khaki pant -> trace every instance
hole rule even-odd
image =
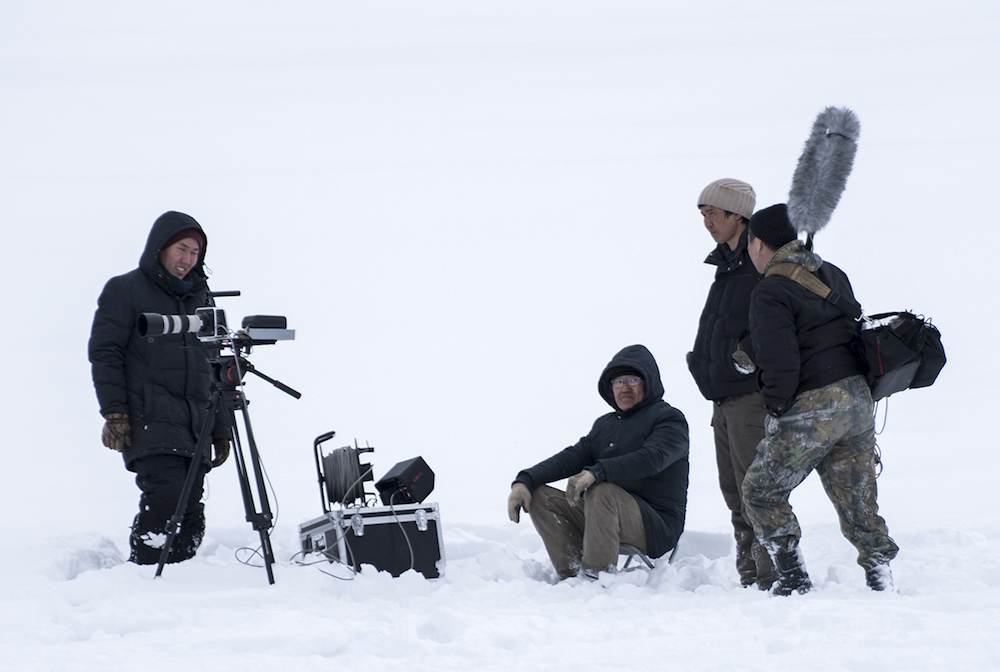
[[[617,485],[605,482],[591,486],[585,493],[581,504],[571,508],[563,491],[546,485],[536,488],[532,494],[530,509],[531,520],[542,539],[551,560],[560,578],[564,579],[578,574],[581,570],[591,574],[617,566],[620,543],[632,544],[641,551],[646,553],[646,538],[640,510],[635,498]]]
[[[737,547],[736,564],[742,585],[749,585],[755,582],[763,589],[769,588],[776,577],[770,558],[757,541],[743,502],[742,484],[748,469],[756,457],[758,446],[765,435],[764,425],[767,411],[759,391],[729,397],[714,405],[712,423],[714,435],[720,489],[730,513]]]
[[[720,488],[727,506],[730,511],[734,532],[752,532],[752,527],[745,513],[742,496],[742,484],[747,470],[757,455],[758,446],[765,435],[764,424],[767,412],[759,392],[732,396],[714,405],[712,423],[714,435]]]

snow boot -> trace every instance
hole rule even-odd
[[[772,590],[772,595],[788,596],[795,592],[803,595],[813,587],[797,548],[790,551],[784,551],[776,553],[773,558],[778,575],[777,581]]]
[[[880,561],[873,559],[868,559],[862,565],[865,571],[865,576],[868,587],[875,591],[893,591],[894,588],[892,576],[888,561]]]
[[[754,533],[750,531],[736,530],[734,534],[736,542],[736,566],[742,587],[748,587],[754,584],[757,578],[757,570],[755,560],[753,556],[753,547],[756,546]]]
[[[756,566],[756,584],[758,589],[762,591],[769,591],[779,576],[776,571],[771,558],[767,551],[755,537],[753,541],[751,553]]]

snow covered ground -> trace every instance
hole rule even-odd
[[[1000,148],[1000,10],[995,2],[652,2],[312,2],[36,3],[14,0],[0,4],[0,199],[8,276],[0,341],[6,384],[0,392],[5,464],[0,473],[0,670],[90,670],[345,667],[491,670],[541,664],[560,670],[628,666],[694,669],[1000,669],[1000,519],[996,503],[996,305],[992,256],[1000,242],[993,206]],[[814,592],[782,600],[738,587],[726,513],[716,484],[709,412],[683,365],[712,274],[701,262],[712,246],[694,207],[702,186],[724,175],[752,182],[762,206],[782,201],[813,117],[827,105],[846,105],[859,114],[862,130],[856,165],[832,223],[817,236],[817,251],[848,272],[868,313],[909,308],[934,317],[950,359],[935,387],[892,397],[881,437],[880,505],[901,553],[893,565],[897,592],[871,594],[815,477],[793,494]],[[120,563],[138,493],[118,456],[103,448],[85,348],[96,298],[107,277],[133,269],[153,219],[168,208],[190,213],[207,228],[213,288],[243,291],[222,304],[231,318],[257,313],[286,314],[298,339],[255,350],[257,368],[303,392],[298,402],[255,379],[247,384],[252,416],[278,509],[276,583],[238,561],[236,549],[255,545],[230,463],[208,479],[208,535],[197,557],[153,579],[153,570]],[[660,362],[669,401],[688,416],[693,440],[688,530],[675,563],[606,577],[598,584],[556,583],[531,523],[506,521],[504,500],[515,472],[575,441],[606,408],[596,393],[596,376],[618,348],[645,343]],[[297,525],[320,514],[311,440],[336,429],[335,445],[371,442],[376,478],[397,462],[421,454],[436,474],[448,566],[441,580],[365,572],[349,581],[328,565],[296,566]]]
[[[898,594],[872,594],[834,524],[807,525],[809,566],[818,588],[808,596],[782,599],[739,587],[727,536],[692,533],[674,564],[610,575],[596,584],[574,579],[558,584],[532,529],[521,526],[456,524],[446,527],[447,573],[433,582],[411,572],[397,578],[367,570],[350,581],[336,580],[315,567],[277,566],[275,586],[267,586],[264,570],[246,567],[233,560],[233,546],[246,543],[246,535],[236,528],[213,532],[195,561],[166,568],[160,578],[151,581],[152,570],[128,564],[94,570],[93,559],[105,553],[101,540],[80,535],[42,546],[20,545],[31,556],[15,566],[19,577],[5,591],[0,627],[4,670],[209,669],[221,666],[293,669],[325,667],[505,670],[547,659],[556,670],[601,669],[623,665],[645,670],[676,666],[697,670],[842,669],[938,670],[995,669],[1000,660],[994,640],[1000,584],[1000,535],[938,528],[895,534],[905,552],[894,565]],[[285,558],[299,549],[287,530],[276,547]],[[351,574],[323,564],[322,569],[345,578]]]

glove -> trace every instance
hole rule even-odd
[[[515,483],[512,487],[508,500],[508,514],[511,521],[519,524],[520,510],[523,509],[526,513],[530,513],[531,493],[524,483]]]
[[[740,342],[732,355],[735,369],[740,373],[744,375],[749,375],[756,372],[756,366],[748,354],[743,348]]]
[[[783,416],[790,409],[794,402],[794,400],[786,400],[786,401],[768,408],[769,413],[772,417],[779,418]]]
[[[221,466],[227,459],[230,453],[230,444],[229,439],[216,439],[213,444],[215,454],[215,458],[211,462],[211,466],[214,468]]]
[[[578,505],[582,499],[582,496],[586,489],[596,481],[596,477],[594,473],[586,469],[569,478],[567,483],[566,498],[570,505],[574,507]]]
[[[131,446],[131,432],[128,415],[121,413],[109,413],[105,415],[106,422],[102,430],[102,443],[107,447],[121,453],[126,445]]]

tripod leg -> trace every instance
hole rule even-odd
[[[207,452],[211,444],[209,433],[209,423],[213,421],[220,399],[220,393],[216,390],[212,395],[209,405],[209,410],[200,432],[196,450],[189,466],[185,480],[174,515],[170,518],[166,526],[167,537],[161,552],[155,576],[159,577],[162,573],[164,565],[167,563],[172,545],[179,532],[192,490],[197,479],[199,468],[204,458],[211,459]]]
[[[274,585],[273,564],[273,553],[268,530],[262,529],[259,532],[261,543],[262,554],[265,560],[265,568],[269,584]]]
[[[274,558],[268,531],[273,527],[273,517],[270,509],[262,467],[254,438],[247,408],[242,406],[242,414],[247,436],[247,445],[250,461],[254,471],[254,484],[258,493],[256,499],[252,488],[246,459],[235,422],[232,422],[234,455],[244,502],[246,518],[259,533],[261,541],[261,552],[269,583],[273,585],[274,581],[272,566]],[[259,499],[260,510],[256,507]]]

